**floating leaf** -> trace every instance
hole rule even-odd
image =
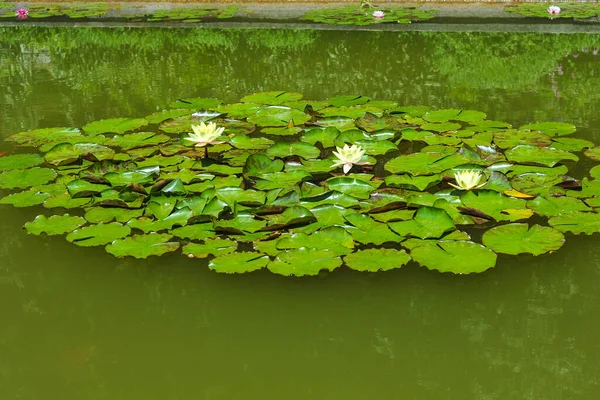
[[[548,222],[554,228],[562,232],[571,232],[574,234],[582,234],[590,235],[594,233],[600,232],[600,214],[584,212],[572,212],[550,218]]]
[[[270,260],[269,257],[263,254],[254,252],[240,252],[220,256],[210,261],[209,268],[214,271],[222,273],[241,273],[252,272],[264,268]]]
[[[63,215],[54,215],[49,218],[43,215],[38,215],[32,222],[27,222],[24,226],[25,230],[30,234],[39,235],[42,233],[46,233],[48,235],[59,235],[71,232],[86,223],[86,219],[76,216],[71,216],[67,214]]]
[[[325,249],[311,249],[303,247],[295,250],[279,253],[274,261],[269,262],[267,268],[272,272],[280,275],[289,276],[314,276],[319,274],[322,270],[332,271],[342,265],[342,259],[333,251]]]
[[[406,221],[392,222],[388,224],[392,230],[402,236],[411,236],[423,239],[432,238],[439,238],[446,232],[456,229],[452,219],[447,212],[441,209],[430,207],[420,207],[417,212],[414,219]]]
[[[410,254],[413,260],[425,267],[431,270],[437,270],[441,272],[451,272],[457,274],[479,273],[495,266],[497,257],[493,251],[480,244],[469,241],[451,241],[445,240],[435,241],[421,240],[419,241],[415,240],[409,244],[411,249]]]
[[[227,239],[215,238],[213,239],[206,239],[203,244],[189,243],[182,248],[182,252],[189,257],[201,258],[205,258],[210,255],[217,256],[234,252],[238,246],[238,242]]]
[[[521,130],[525,130],[538,131],[542,133],[553,137],[558,136],[562,136],[571,134],[576,131],[576,127],[571,124],[559,122],[545,122],[539,123],[525,125],[518,128]]]
[[[317,158],[320,154],[320,150],[316,147],[310,144],[301,142],[294,142],[292,143],[278,143],[272,146],[266,150],[266,155],[270,157],[282,157],[299,156],[306,159]]]
[[[29,190],[8,195],[0,199],[0,204],[9,204],[15,207],[29,207],[41,204],[51,195],[47,193],[42,193],[33,190]]]
[[[143,118],[115,118],[111,119],[106,119],[92,122],[86,125],[82,129],[86,135],[94,135],[104,133],[114,133],[119,134],[138,129],[147,125],[148,121]]]
[[[404,250],[386,249],[367,249],[365,250],[360,250],[354,253],[344,256],[344,263],[350,268],[359,271],[366,271],[371,272],[386,271],[401,267],[410,261],[411,257]]]
[[[562,161],[570,160],[575,161],[580,160],[577,156],[569,152],[552,148],[543,148],[525,145],[521,145],[506,151],[505,155],[509,161],[520,163],[546,166],[551,167]]]
[[[180,245],[178,242],[168,242],[173,236],[166,234],[151,233],[146,235],[136,235],[122,239],[116,240],[106,246],[106,251],[116,257],[120,257],[131,256],[137,259],[142,259],[151,256],[159,256],[177,250]]]
[[[115,151],[108,147],[92,143],[77,143],[73,144],[67,143],[62,143],[55,146],[45,154],[45,161],[56,166],[67,165],[75,162],[81,158],[79,157],[93,157],[95,161],[99,161],[111,159],[115,156]]]
[[[17,188],[24,189],[33,186],[45,184],[52,181],[56,178],[57,174],[53,169],[36,167],[29,169],[21,169],[11,170],[0,173],[0,188],[5,189],[12,189]]]
[[[298,110],[281,106],[272,106],[274,107],[269,107],[259,110],[255,115],[248,117],[247,121],[258,126],[271,127],[286,127],[290,128],[289,125],[292,120],[295,125],[303,124],[312,118],[310,116]]]
[[[481,211],[499,221],[513,221],[527,217],[532,214],[526,214],[512,213],[513,210],[525,210],[527,204],[525,200],[509,197],[497,192],[491,191],[483,190],[478,192],[470,191],[462,194],[460,198],[465,207]]]
[[[122,238],[130,234],[130,228],[119,223],[113,222],[114,223],[92,225],[72,231],[66,238],[69,242],[86,247],[104,245],[113,242],[114,240]]]
[[[244,103],[252,103],[270,105],[278,105],[290,101],[297,101],[303,98],[302,94],[298,93],[281,91],[271,91],[269,92],[263,92],[257,93],[243,97],[241,100]]]
[[[40,155],[36,154],[15,154],[17,155],[12,155],[0,157],[0,171],[4,171],[18,169],[24,169],[37,166],[43,163],[44,159]]]
[[[557,250],[565,243],[564,235],[555,229],[538,225],[534,225],[530,228],[528,224],[522,223],[514,223],[495,227],[485,232],[482,239],[484,244],[495,252],[515,255],[525,253],[529,253],[537,256],[544,253]]]

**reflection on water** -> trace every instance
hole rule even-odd
[[[0,207],[0,316],[0,399],[308,399],[562,399],[596,399],[600,373],[598,335],[600,256],[595,237],[572,237],[557,254],[534,257],[501,257],[496,268],[481,275],[457,277],[422,270],[413,265],[380,276],[341,271],[316,279],[288,279],[261,273],[237,277],[212,274],[203,262],[174,254],[142,261],[116,259],[99,249],[79,248],[60,238],[25,236],[20,227],[41,211]],[[145,115],[180,97],[215,96],[230,102],[258,90],[296,90],[313,99],[355,93],[412,104],[474,108],[513,125],[551,119],[576,123],[583,135],[598,141],[600,59],[597,54],[598,39],[592,35],[335,32],[252,30],[237,31],[198,29],[80,29],[20,27],[0,29],[0,137],[25,129],[52,126],[80,126],[89,121],[111,117]]]

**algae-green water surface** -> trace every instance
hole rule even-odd
[[[344,270],[314,278],[283,278],[263,272],[237,276],[219,275],[209,271],[205,261],[188,259],[177,254],[144,260],[116,259],[100,248],[78,248],[60,237],[28,236],[20,228],[42,210],[2,206],[0,230],[0,399],[326,399],[595,399],[599,393],[600,348],[596,340],[600,256],[596,236],[569,236],[566,245],[557,253],[539,256],[500,256],[496,267],[479,275],[456,276],[429,271],[412,264],[384,274],[366,274]],[[578,136],[600,143],[600,112],[598,38],[594,35],[335,32],[261,30],[36,28],[0,28],[0,138],[28,129],[58,126],[80,126],[101,118],[145,116],[180,98],[207,96],[233,102],[250,93],[267,90],[294,90],[315,101],[340,94],[359,94],[409,105],[476,109],[515,126],[538,121],[564,121],[578,126]],[[9,143],[1,143],[0,152],[13,150]]]

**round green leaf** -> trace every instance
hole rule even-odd
[[[564,244],[565,240],[564,235],[555,229],[548,227],[543,227],[539,225],[535,225],[530,228],[528,224],[522,223],[515,223],[495,227],[485,232],[482,239],[484,245],[490,248],[497,253],[504,253],[514,255],[525,253],[530,253],[536,256],[551,251],[557,250]]]
[[[182,248],[182,252],[189,257],[202,258],[208,257],[209,255],[218,256],[231,253],[237,250],[238,244],[237,242],[229,239],[213,238],[215,239],[206,239],[203,244],[189,243]]]
[[[551,167],[562,161],[569,160],[576,161],[580,160],[577,156],[569,152],[552,148],[531,146],[527,145],[521,145],[509,150],[505,154],[508,160],[513,162],[527,164],[541,165]]]
[[[468,241],[451,241],[442,240],[438,241],[419,241],[417,245],[412,247],[410,254],[413,260],[431,270],[437,270],[441,272],[451,272],[457,274],[479,273],[495,266],[497,257],[493,251],[480,244]]]
[[[5,189],[12,189],[17,188],[24,189],[33,186],[42,185],[54,180],[58,174],[53,169],[45,168],[35,167],[30,169],[21,169],[11,170],[0,173],[0,188]]]
[[[12,155],[0,157],[0,171],[12,170],[17,169],[24,169],[37,166],[43,163],[44,159],[38,154],[15,154],[17,155]]]
[[[289,126],[290,123],[294,125],[299,125],[303,124],[311,119],[311,116],[304,113],[304,112],[294,109],[282,106],[272,106],[274,107],[269,107],[259,110],[255,115],[248,117],[247,121],[258,126],[269,127],[280,127]]]
[[[48,235],[58,235],[71,232],[86,223],[86,219],[76,216],[71,216],[66,214],[64,215],[56,215],[49,217],[49,218],[43,215],[38,215],[32,222],[27,222],[24,226],[25,230],[30,234],[39,235],[42,233],[46,233]]]
[[[404,250],[386,249],[383,248],[379,249],[371,249],[361,250],[343,257],[344,263],[350,268],[359,271],[366,271],[371,272],[386,271],[401,267],[410,261],[411,257]]]
[[[233,253],[224,255],[217,257],[210,261],[209,268],[214,271],[222,273],[241,273],[252,272],[264,268],[270,260],[268,256],[261,253],[253,252],[240,252],[238,253]]]
[[[120,257],[131,256],[138,259],[142,259],[151,256],[159,256],[177,250],[180,245],[178,242],[168,242],[173,236],[166,234],[151,233],[146,235],[136,235],[122,239],[116,240],[106,246],[106,251],[116,257]]]
[[[148,122],[145,118],[113,118],[111,119],[105,119],[92,122],[86,125],[82,129],[86,135],[94,135],[104,133],[115,133],[120,134],[146,126]]]
[[[270,262],[267,267],[272,272],[280,275],[289,276],[314,276],[319,274],[319,272],[324,270],[331,271],[342,265],[342,260],[335,252],[325,249],[313,249],[303,247],[295,250],[279,253],[274,261]]]
[[[131,230],[128,226],[123,226],[122,224],[114,222],[115,223],[92,225],[78,229],[70,233],[66,238],[68,241],[78,245],[86,247],[104,245],[129,235]]]

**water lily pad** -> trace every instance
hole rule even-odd
[[[441,110],[429,111],[422,115],[424,120],[431,122],[461,121],[471,122],[472,121],[480,121],[485,119],[486,114],[482,112],[470,110],[456,109],[439,109]]]
[[[0,204],[9,204],[15,207],[29,207],[42,204],[51,194],[46,193],[42,193],[38,191],[32,190],[28,190],[30,191],[25,191],[11,194],[0,199]]]
[[[126,132],[138,129],[147,125],[148,121],[144,118],[114,118],[110,119],[105,119],[92,122],[81,128],[86,135],[94,135],[104,133],[111,133],[122,134]]]
[[[414,240],[410,245],[410,254],[412,259],[428,269],[459,274],[480,273],[495,266],[497,257],[493,251],[483,245],[469,241],[455,241],[441,240],[437,241],[421,240],[420,241]]]
[[[151,146],[168,142],[171,138],[169,136],[152,132],[140,132],[119,136],[115,136],[109,141],[104,144],[113,147],[119,147],[124,151],[139,147]]]
[[[370,197],[370,193],[374,191],[377,188],[361,180],[355,178],[345,177],[336,177],[328,180],[327,183],[329,189],[333,190],[361,199],[367,199]]]
[[[54,128],[46,128],[17,133],[10,136],[5,140],[25,146],[42,146],[43,144],[62,141],[77,136],[81,136],[80,130],[75,128],[59,127]]]
[[[293,92],[279,91],[271,91],[269,92],[262,92],[249,95],[242,98],[241,101],[244,103],[250,103],[272,105],[278,105],[290,101],[297,101],[303,98],[302,94]]]
[[[514,130],[507,130],[505,131],[495,132],[493,138],[495,144],[502,149],[507,149],[522,145],[529,145],[539,147],[545,147],[552,144],[552,138],[548,135],[536,131]]]
[[[110,186],[99,184],[94,184],[82,179],[78,179],[70,182],[66,185],[67,189],[69,193],[72,198],[89,197],[96,195],[105,190],[110,189]]]
[[[317,158],[320,154],[320,150],[316,147],[308,143],[300,142],[286,143],[280,142],[282,143],[277,143],[266,150],[266,155],[270,157],[282,157],[299,156],[306,159]]]
[[[304,207],[298,206],[294,206],[285,209],[282,213],[264,216],[268,224],[260,230],[263,231],[270,231],[284,229],[296,226],[306,225],[317,221],[316,215]],[[319,214],[321,218],[325,219],[326,210],[319,210]],[[344,212],[345,208],[343,208]]]
[[[159,256],[177,250],[180,245],[178,242],[169,242],[173,236],[166,234],[151,233],[146,235],[136,235],[122,239],[116,240],[106,246],[106,251],[116,257],[122,257],[131,256],[137,259],[142,259],[151,256]]]
[[[272,106],[260,110],[254,115],[248,117],[247,121],[258,126],[271,127],[289,127],[290,124],[295,125],[303,124],[311,119],[310,115],[308,115],[298,110],[282,106]]]
[[[441,182],[442,178],[439,174],[427,176],[413,176],[406,174],[401,175],[390,175],[385,178],[386,185],[392,187],[407,188],[407,189],[423,191]]]
[[[591,148],[595,145],[593,142],[586,140],[577,138],[565,137],[553,137],[553,143],[549,146],[561,150],[573,152],[577,152],[581,151],[586,148]]]
[[[537,256],[548,252],[557,250],[564,244],[565,240],[564,235],[557,230],[549,227],[543,227],[539,225],[534,225],[530,228],[528,224],[522,223],[513,223],[492,228],[484,233],[482,240],[484,245],[496,252],[514,255],[525,253],[529,253]]]
[[[24,226],[25,230],[30,234],[39,235],[42,233],[46,233],[48,235],[59,235],[71,232],[86,223],[86,219],[76,216],[71,216],[67,214],[62,215],[54,215],[48,218],[44,215],[38,215],[33,221],[27,222]]]
[[[209,268],[214,271],[222,273],[241,273],[252,272],[264,268],[270,260],[269,257],[261,253],[253,252],[240,252],[236,253],[228,254],[217,257],[210,261]]]
[[[84,247],[105,245],[130,234],[130,228],[119,223],[113,222],[114,223],[91,225],[73,231],[65,238],[70,242]]]
[[[114,221],[122,223],[125,223],[134,218],[142,217],[143,209],[135,210],[111,207],[92,207],[86,211],[84,218],[89,222],[95,224],[102,223],[106,223]]]
[[[55,146],[44,155],[45,161],[56,166],[67,165],[75,162],[80,159],[80,157],[88,158],[92,157],[94,161],[99,161],[112,159],[115,155],[115,151],[109,147],[92,143],[77,143],[73,144],[67,143],[62,143]]]
[[[12,155],[0,157],[0,171],[4,171],[18,169],[24,169],[37,166],[43,163],[44,159],[38,154],[15,154],[17,155]]]
[[[374,221],[370,216],[357,213],[346,213],[344,218],[352,225],[344,227],[352,236],[354,240],[360,243],[380,245],[387,242],[392,242],[396,243],[401,242],[405,238],[394,233],[386,224]]]
[[[11,170],[0,173],[0,188],[5,189],[12,189],[17,188],[24,189],[33,186],[45,184],[52,181],[57,177],[57,173],[53,169],[45,168],[36,167],[29,169],[19,169]]]
[[[334,140],[339,136],[340,132],[337,128],[333,127],[314,127],[314,128],[307,130],[305,134],[300,138],[301,141],[314,145],[320,142],[323,148],[334,147]]]
[[[273,145],[275,142],[269,139],[265,138],[250,138],[246,136],[242,135],[235,135],[229,142],[232,146],[238,149],[249,150],[260,150],[265,149]]]
[[[44,201],[43,206],[46,208],[64,208],[68,209],[79,208],[90,203],[93,200],[90,198],[78,198],[74,199],[67,193],[63,193],[65,194],[56,195],[49,197]]]
[[[281,250],[298,249],[302,247],[306,247],[314,249],[327,249],[339,255],[351,253],[354,246],[354,241],[351,235],[342,227],[329,227],[313,233],[309,235],[305,233],[298,233],[285,238],[280,239],[277,244],[277,248]]]
[[[576,131],[576,127],[572,124],[560,122],[544,122],[538,123],[525,125],[518,128],[521,130],[525,130],[538,131],[549,136],[555,137],[556,136],[562,136],[571,134]]]
[[[446,232],[456,229],[452,219],[447,212],[441,209],[430,207],[422,207],[418,209],[414,219],[405,221],[392,222],[388,224],[392,230],[402,236],[406,237],[411,236],[423,239],[430,238],[439,238]]]
[[[600,146],[599,146],[588,149],[584,153],[585,155],[590,158],[597,161],[600,161]]]
[[[234,252],[238,246],[238,242],[228,239],[215,238],[213,239],[206,239],[203,244],[193,243],[189,243],[182,248],[182,253],[189,257],[200,258],[207,258],[209,255],[218,256]]]
[[[562,232],[571,232],[574,234],[582,234],[590,235],[594,233],[600,232],[600,214],[584,212],[572,212],[550,218],[547,222],[554,228]]]
[[[402,267],[410,261],[411,257],[404,250],[386,249],[371,249],[361,250],[343,257],[344,263],[350,268],[359,271],[366,271],[371,272],[386,271]]]
[[[468,159],[461,155],[457,154],[453,154],[449,155],[441,153],[424,153],[420,152],[394,158],[387,162],[384,167],[388,171],[395,174],[408,173],[412,175],[427,175],[436,174],[455,167],[459,165],[468,163]]]
[[[539,147],[527,145],[520,145],[512,149],[507,150],[505,154],[508,160],[513,162],[527,164],[539,165],[551,167],[562,161],[573,160],[571,161],[576,161],[580,160],[577,156],[569,152],[552,148],[544,147]]]
[[[529,217],[531,214],[530,210],[526,210],[527,204],[525,200],[509,197],[494,191],[482,190],[477,192],[471,191],[462,194],[460,198],[465,207],[471,209],[478,210],[498,221],[512,221]],[[525,213],[519,213],[518,210],[525,211]]]
[[[269,262],[267,268],[272,272],[280,275],[289,276],[314,276],[319,274],[322,270],[332,271],[342,265],[342,259],[333,251],[325,249],[312,249],[304,247],[294,250],[279,253],[274,261]]]

